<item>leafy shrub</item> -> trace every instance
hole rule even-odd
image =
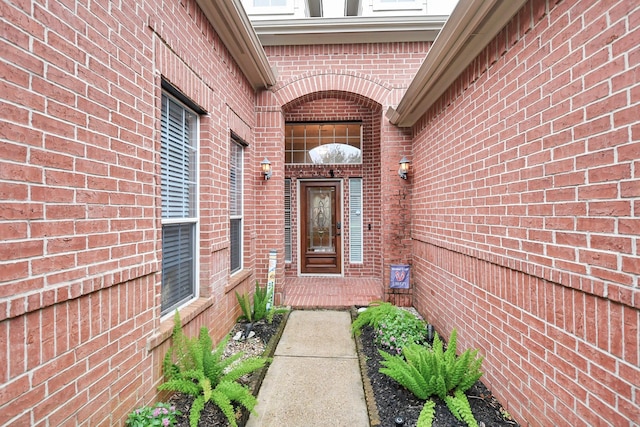
[[[402,309],[398,309],[396,313],[388,313],[380,318],[375,334],[375,343],[379,346],[386,347],[391,351],[400,354],[403,348],[411,344],[425,344],[426,329],[425,322],[421,320],[411,313]]]
[[[174,426],[176,422],[176,417],[181,415],[181,411],[176,411],[175,407],[166,403],[158,402],[152,407],[145,406],[137,409],[128,415],[126,422],[126,426],[131,427],[141,427],[158,426],[167,427]]]
[[[267,310],[267,306],[270,299],[270,292],[267,291],[267,287],[260,287],[258,281],[256,281],[255,289],[253,299],[253,306],[250,302],[250,296],[246,293],[240,295],[237,291],[235,292],[237,300],[241,308],[243,314],[239,320],[243,319],[251,323],[265,319],[270,320],[273,316],[269,313],[273,310]]]
[[[369,325],[375,328],[377,328],[379,324],[383,319],[396,314],[401,310],[389,302],[376,301],[371,303],[366,309],[359,314],[352,324],[352,332],[359,336],[361,332],[362,327]]]
[[[450,410],[457,419],[464,422],[470,427],[477,427],[477,423],[471,412],[469,403],[464,393],[483,375],[480,369],[484,357],[477,357],[478,350],[466,350],[460,357],[456,357],[457,335],[455,328],[451,334],[447,350],[443,352],[443,344],[437,333],[432,348],[415,344],[411,344],[403,349],[402,356],[389,354],[379,349],[383,360],[380,372],[389,376],[413,393],[417,397],[424,400],[430,399],[434,394],[444,400]],[[419,419],[418,427],[431,426],[435,412],[435,406],[428,401],[421,412]]]
[[[250,358],[238,361],[244,354],[240,352],[223,360],[224,350],[228,340],[228,335],[212,352],[213,344],[207,328],[202,327],[198,338],[187,338],[183,333],[179,315],[176,311],[173,333],[173,344],[166,354],[163,363],[163,370],[166,381],[158,387],[161,390],[177,391],[195,397],[189,416],[190,427],[197,427],[201,412],[207,402],[211,401],[220,408],[232,426],[237,427],[234,407],[232,402],[242,405],[251,412],[258,401],[247,387],[237,382],[239,378],[264,366],[268,359],[263,358]]]

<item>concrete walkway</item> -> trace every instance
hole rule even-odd
[[[351,317],[347,311],[324,311],[293,311],[290,315],[258,395],[258,404],[249,419],[246,427],[323,427],[328,426],[369,427],[369,420],[355,344],[350,332]]]

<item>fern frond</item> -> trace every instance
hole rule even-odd
[[[196,398],[193,403],[190,410],[189,419],[190,427],[197,427],[199,422],[200,416],[205,404],[204,397],[201,395]]]
[[[483,356],[477,357],[477,350],[473,350],[475,351],[470,352],[470,362],[466,371],[463,377],[457,387],[457,389],[462,391],[466,391],[470,388],[482,377],[483,373],[480,369],[484,358]]]
[[[228,342],[230,338],[230,335],[227,335],[221,340],[211,353],[214,358],[218,359],[218,360],[222,358],[225,349]]]
[[[244,352],[239,352],[233,354],[226,358],[218,360],[217,363],[218,367],[222,369],[222,373],[223,372],[228,369],[227,368],[231,366],[239,360],[244,356]]]
[[[202,395],[205,403],[209,401],[211,399],[212,391],[212,386],[211,382],[207,377],[200,379],[199,383],[201,387],[202,391]]]
[[[420,413],[419,417],[417,421],[417,427],[431,427],[435,416],[435,402],[432,400],[428,400],[425,404]]]
[[[449,395],[444,399],[447,406],[451,412],[458,420],[466,423],[470,427],[478,427],[478,424],[473,415],[471,411],[470,405],[466,396],[462,391],[457,390],[453,396]]]
[[[178,377],[180,371],[178,366],[173,363],[172,356],[172,352],[168,351],[165,355],[163,359],[163,372],[167,380],[171,380]]]
[[[236,291],[235,292],[236,298],[243,314],[240,318],[244,317],[248,322],[253,323],[253,315],[250,302],[249,301],[249,295],[245,293],[241,295]]]
[[[201,394],[201,387],[197,384],[190,380],[186,379],[174,379],[161,384],[157,388],[162,391],[175,391],[179,392],[193,396],[197,396]]]
[[[212,396],[211,399],[221,410],[229,422],[232,427],[237,427],[237,423],[235,417],[235,412],[230,400],[224,392],[220,390],[218,385],[212,392]]]
[[[425,399],[429,397],[427,393],[427,384],[424,378],[419,373],[415,367],[408,363],[401,356],[393,356],[379,349],[379,352],[383,358],[381,363],[384,367],[379,369],[380,372],[390,377],[413,393],[417,397],[421,399]]]
[[[445,352],[445,356],[451,359],[455,358],[457,349],[457,332],[455,328],[454,328],[451,333],[449,339],[447,347],[447,349]]]
[[[267,310],[268,294],[266,285],[264,288],[259,286],[259,282],[257,280],[254,293],[253,308],[254,311],[253,316],[255,321],[261,320],[265,318],[267,314]]]
[[[250,411],[253,411],[257,403],[257,399],[256,398],[247,387],[240,384],[236,382],[230,382],[226,381],[220,383],[218,390],[222,392],[232,401],[238,402],[240,404]]]
[[[265,366],[267,359],[263,358],[256,357],[252,357],[242,361],[237,364],[232,366],[230,371],[225,374],[220,378],[220,382],[227,381],[234,381],[240,378],[245,375],[253,372]]]
[[[361,332],[361,328],[367,325],[377,327],[382,318],[390,314],[399,313],[400,309],[389,302],[375,301],[370,303],[369,307],[358,315],[358,316],[351,325],[352,332],[359,336]]]

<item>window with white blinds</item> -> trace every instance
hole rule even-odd
[[[198,183],[197,179],[198,137],[198,115],[168,94],[163,93],[161,113],[161,188],[162,210],[162,290],[161,315],[167,314],[197,296],[196,277],[197,260],[196,255],[198,212],[197,202]]]
[[[349,244],[350,252],[349,257],[351,263],[363,263],[363,235],[362,202],[362,178],[351,178],[349,181],[349,205],[350,209],[349,226]]]
[[[232,274],[242,269],[243,253],[243,174],[243,147],[239,142],[232,138],[230,146],[230,177],[229,181],[230,213],[230,268]]]
[[[285,213],[284,223],[285,231],[284,229],[285,251],[285,262],[292,262],[292,241],[291,218],[291,179],[287,178],[284,182],[285,187],[284,190],[284,215]]]

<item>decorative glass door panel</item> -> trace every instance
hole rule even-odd
[[[301,240],[302,256],[301,273],[337,274],[341,273],[341,236],[341,225],[337,218],[340,212],[340,186],[338,182],[301,182],[301,211],[303,215],[301,219],[301,231],[300,236]]]

